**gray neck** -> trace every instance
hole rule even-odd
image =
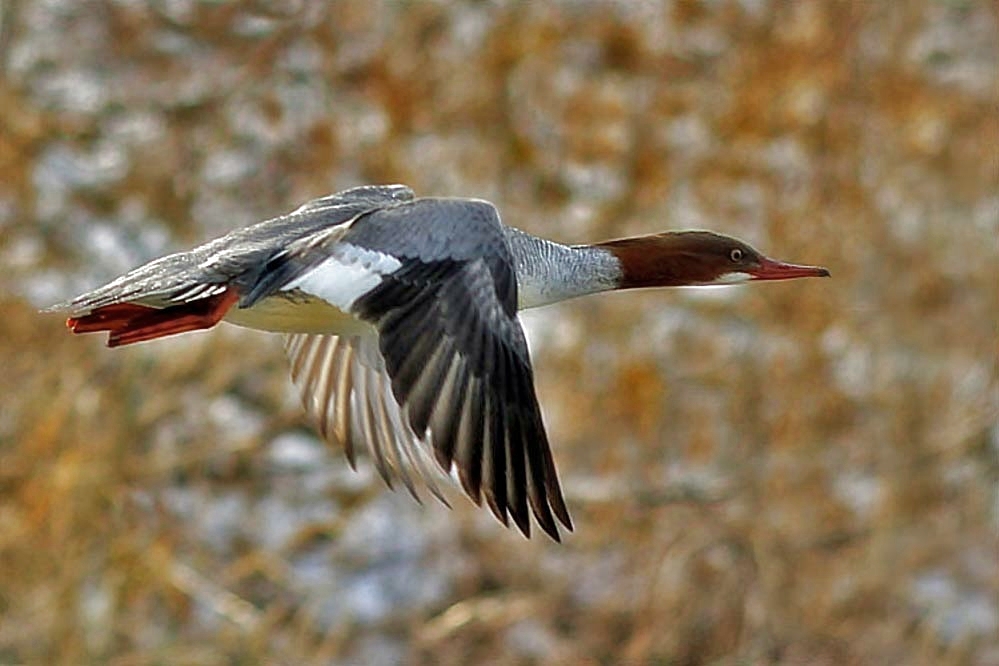
[[[567,246],[536,237],[511,227],[505,227],[505,233],[515,261],[518,290],[518,309],[525,309],[544,305],[588,294],[611,290],[619,287],[622,277],[620,261],[608,250],[586,246]]]

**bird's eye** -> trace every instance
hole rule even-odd
[[[743,258],[743,252],[740,248],[735,248],[730,251],[730,257],[731,261],[736,262],[740,262]]]

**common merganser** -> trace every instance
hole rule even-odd
[[[418,500],[414,477],[447,505],[435,481],[455,469],[463,491],[479,506],[483,499],[501,523],[511,518],[525,536],[530,537],[529,506],[539,526],[557,542],[561,538],[555,519],[572,531],[534,388],[531,361],[517,311],[606,290],[829,276],[826,268],[788,264],[767,258],[742,241],[706,231],[670,232],[569,247],[504,225],[494,205],[482,200],[461,198],[416,198],[408,186],[361,186],[308,202],[290,213],[237,230],[201,246],[147,263],[99,288],[48,309],[68,313],[67,326],[75,333],[108,331],[108,346],[115,347],[213,326],[223,320],[246,327],[284,333],[294,382],[322,437],[342,446],[352,467],[358,445],[365,445],[387,485],[399,478]]]

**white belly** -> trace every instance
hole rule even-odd
[[[273,332],[348,335],[361,335],[374,334],[375,330],[373,326],[338,308],[321,299],[310,297],[300,293],[271,296],[263,299],[247,309],[231,308],[223,320],[244,327]]]

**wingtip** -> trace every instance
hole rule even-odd
[[[562,540],[561,535],[557,526],[553,524],[549,526],[542,525],[539,523],[540,526],[544,532],[551,540],[557,544],[561,544]]]
[[[415,485],[412,482],[408,477],[404,477],[404,485],[410,495],[415,501],[418,505],[423,506],[423,500],[421,496],[416,489]]]
[[[356,456],[355,456],[352,448],[348,448],[344,447],[345,457],[347,461],[349,466],[353,472],[357,472]]]
[[[561,494],[556,494],[553,498],[551,504],[555,516],[564,527],[570,532],[574,531],[574,528],[572,520],[567,508],[562,498]]]
[[[486,491],[485,494],[486,503],[493,514],[505,527],[509,527],[509,516],[505,506],[498,503],[492,493]]]
[[[474,503],[478,507],[482,507],[482,500],[481,485],[473,482],[469,475],[465,471],[462,466],[457,466],[459,482],[463,491]]]
[[[515,524],[519,530],[525,537],[530,538],[530,521],[529,514],[525,512],[522,513],[511,508],[510,514],[512,517]]]
[[[559,541],[558,528],[547,503],[542,503],[534,506],[534,512],[535,518],[540,528],[547,534],[557,541]]]
[[[435,498],[449,510],[453,510],[452,504],[448,500],[440,490],[432,487],[431,491]]]

